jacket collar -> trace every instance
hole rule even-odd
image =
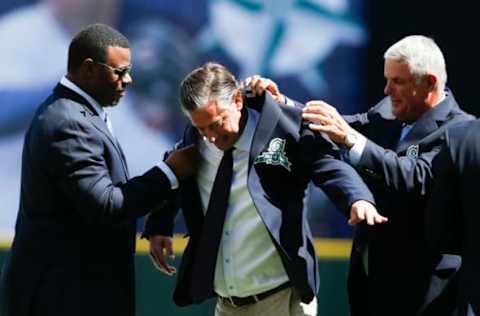
[[[114,146],[119,153],[122,158],[122,161],[125,172],[128,177],[128,170],[122,149],[121,149],[120,145],[116,139],[110,132],[105,122],[99,115],[99,114],[91,103],[87,101],[87,99],[76,92],[67,87],[60,83],[54,88],[54,94],[57,98],[61,98],[70,100],[76,102],[82,106],[82,114],[102,133],[107,137]]]
[[[82,105],[83,109],[85,110],[84,114],[93,124],[93,125],[103,133],[115,144],[116,142],[114,138],[111,134],[104,120],[100,115],[94,105],[91,104],[85,97],[74,91],[68,87],[60,83],[56,86],[54,90],[54,94],[59,98],[63,98],[71,100]]]
[[[265,96],[263,104],[261,108],[261,113],[259,121],[253,137],[253,140],[250,152],[249,166],[251,166],[254,160],[260,153],[263,149],[266,143],[269,142],[275,129],[275,127],[278,123],[281,112],[281,108],[276,102],[270,95],[269,93],[265,93]]]
[[[244,104],[249,110],[249,112],[254,111],[259,112],[260,116],[257,121],[251,144],[249,158],[249,168],[252,166],[255,159],[261,152],[265,148],[265,144],[270,142],[278,124],[283,109],[277,103],[267,92],[264,96],[249,98],[250,97],[244,98]],[[186,128],[183,140],[183,145],[179,146],[187,146],[191,144],[197,144],[200,140],[200,135],[196,128],[189,123]],[[247,123],[246,128],[249,127]]]
[[[105,111],[99,103],[92,97],[87,93],[80,88],[80,87],[70,80],[65,76],[61,78],[60,84],[79,95],[91,105],[91,106],[96,113],[101,116],[101,118],[105,120]]]
[[[253,162],[253,159],[260,154],[266,143],[270,141],[275,127],[278,123],[281,112],[281,108],[267,92],[264,97],[246,98],[244,100],[244,106],[248,107],[249,112],[253,111],[260,112],[260,116],[258,119],[251,143],[250,152],[250,163]],[[186,128],[184,139],[184,146],[198,143],[200,140],[200,135],[196,128],[189,123]],[[247,124],[245,128],[251,128],[254,122],[251,125]]]
[[[459,109],[459,107],[455,100],[451,91],[447,90],[444,100],[428,111],[423,114],[414,124],[411,131],[409,133],[399,144],[397,151],[398,152],[405,150],[411,145],[418,143],[422,139],[436,130],[448,119],[451,112],[455,109]]]

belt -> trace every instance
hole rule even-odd
[[[219,296],[219,298],[226,302],[230,303],[233,307],[238,307],[255,303],[260,301],[278,292],[291,286],[290,282],[286,282],[277,287],[261,293],[259,294],[249,296],[245,297],[235,297],[233,296],[229,297],[225,297]]]

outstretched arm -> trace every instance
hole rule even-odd
[[[29,149],[32,153],[48,151],[47,157],[53,161],[50,173],[61,181],[61,188],[71,200],[77,212],[91,222],[113,223],[142,216],[162,201],[171,198],[173,191],[172,185],[167,175],[157,167],[153,167],[144,174],[128,180],[124,183],[114,183],[111,177],[108,157],[105,153],[105,144],[103,139],[99,137],[98,131],[92,125],[85,121],[68,120],[60,123],[58,127],[53,129],[49,139],[44,143],[34,142]],[[169,161],[174,173],[181,177],[190,172],[190,163],[186,163],[187,158],[175,155],[175,159]],[[184,164],[189,167],[180,167]]]
[[[354,169],[346,163],[335,158],[335,154],[331,144],[317,135],[314,152],[315,157],[312,164],[312,182],[323,190],[338,209],[343,210],[349,219],[349,223],[353,225],[359,223],[365,219],[369,225],[385,223],[388,219],[379,214],[374,205],[374,197],[364,182]]]
[[[449,123],[445,124],[430,137],[431,141],[424,143],[423,148],[417,147],[411,147],[415,152],[399,155],[395,151],[381,147],[352,128],[334,107],[322,101],[310,101],[304,109],[303,117],[310,122],[309,128],[315,131],[326,133],[335,143],[347,150],[349,163],[357,169],[368,183],[375,183],[383,185],[392,190],[405,193],[413,193],[419,196],[425,196],[432,179],[431,164],[432,160],[439,151],[444,140],[439,134]],[[368,119],[367,115],[362,119]]]

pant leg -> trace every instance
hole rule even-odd
[[[215,311],[215,316],[255,316],[259,315],[264,316],[317,316],[317,303],[316,298],[308,304],[302,303],[299,297],[292,288],[287,288],[266,298],[254,304],[239,307],[235,307],[221,299],[217,300]]]
[[[315,296],[314,298],[311,302],[307,303],[303,303],[300,298],[296,291],[292,289],[291,293],[290,304],[290,316],[317,316],[318,312],[318,308],[317,299]]]
[[[348,276],[347,284],[348,294],[348,298],[351,316],[366,316],[370,315],[369,306],[369,292],[368,277],[360,261],[354,261],[353,263],[351,259],[350,266]]]

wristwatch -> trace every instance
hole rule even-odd
[[[357,134],[353,131],[349,131],[345,136],[343,140],[344,145],[349,149],[353,147],[358,140],[358,138]]]

